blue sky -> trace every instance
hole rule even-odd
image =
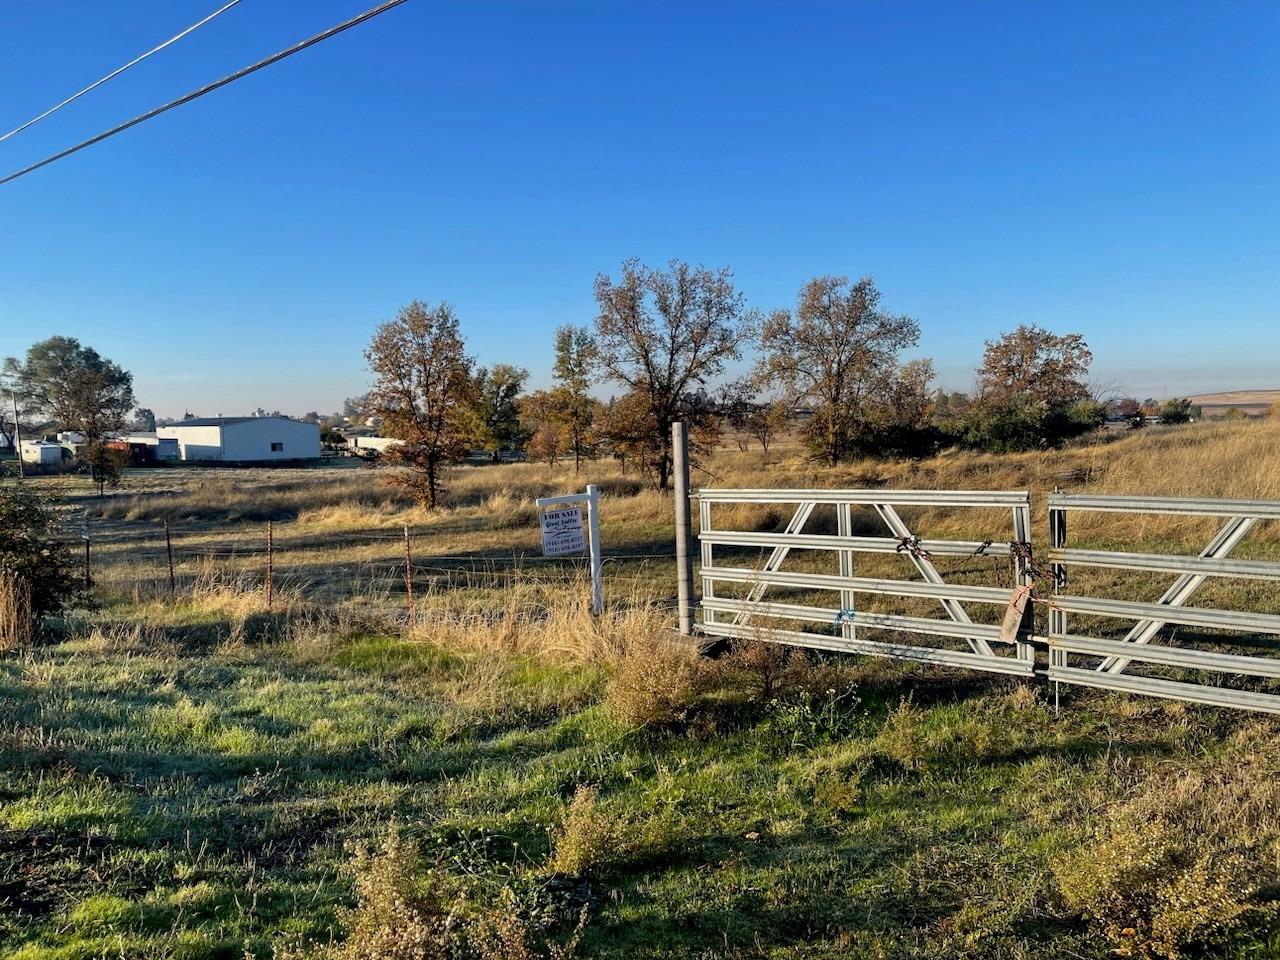
[[[361,353],[375,325],[411,298],[452,301],[479,362],[518,362],[546,381],[554,327],[593,319],[592,278],[630,256],[730,265],[752,305],[791,306],[798,286],[813,274],[875,275],[888,309],[916,316],[945,386],[967,388],[985,340],[1024,321],[1084,333],[1095,352],[1094,376],[1144,396],[1280,384],[1280,3],[473,3],[413,0],[382,18],[0,190],[0,356],[56,333],[75,335],[134,371],[137,398],[163,415],[238,413],[257,407],[329,411],[368,384]],[[8,129],[221,5],[217,0],[44,0],[0,4],[0,127]],[[245,0],[216,21],[0,148],[5,173],[363,10],[373,0]]]

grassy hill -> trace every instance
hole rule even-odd
[[[76,480],[49,481],[67,507],[91,515],[97,601],[69,616],[59,643],[0,657],[0,957],[337,957],[935,957],[1280,956],[1280,762],[1273,719],[1096,692],[1070,692],[1056,714],[1038,683],[863,658],[783,656],[776,647],[747,647],[720,661],[699,660],[671,642],[671,502],[607,463],[582,473],[528,464],[455,470],[446,511],[425,515],[373,471],[142,471],[100,503]],[[1279,423],[1252,422],[1136,432],[1107,443],[1016,456],[947,455],[923,462],[813,467],[793,447],[717,454],[695,481],[713,485],[1048,489],[1280,499]],[[589,483],[603,485],[609,614],[592,619],[578,567],[537,562],[533,497]],[[1112,518],[1072,526],[1073,543],[1153,543],[1196,553],[1211,525],[1195,519],[1164,524]],[[399,562],[408,523],[420,569],[416,625],[406,624]],[[265,520],[274,520],[276,591],[269,609],[262,586]],[[177,553],[178,592],[170,596],[161,520],[169,520]],[[1268,526],[1241,556],[1280,558],[1280,537]],[[959,520],[921,510],[913,523],[959,535]],[[1251,588],[1230,599],[1274,611],[1276,594]],[[744,510],[742,524],[770,530],[786,518]],[[977,563],[955,575],[979,583],[994,571]]]
[[[1206,416],[1218,416],[1233,408],[1238,408],[1252,416],[1259,416],[1268,413],[1280,400],[1280,388],[1266,390],[1243,390],[1204,394],[1190,398],[1195,405],[1200,405]]]

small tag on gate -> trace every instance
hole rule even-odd
[[[1015,643],[1032,593],[1032,584],[1015,586],[1002,623],[1000,636],[1002,641],[1008,643]]]

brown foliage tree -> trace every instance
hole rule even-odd
[[[878,430],[901,433],[916,429],[932,420],[936,400],[931,385],[934,378],[933,361],[926,359],[915,359],[898,367],[875,390],[869,406],[867,418]]]
[[[738,357],[745,341],[749,340],[755,325],[755,314],[746,308],[743,296],[733,288],[731,272],[727,268],[714,271],[672,260],[666,270],[650,269],[634,259],[625,262],[617,281],[601,273],[594,282],[598,306],[597,335],[602,367],[610,378],[627,387],[631,398],[623,409],[632,454],[640,456],[660,490],[669,487],[671,468],[670,435],[672,422],[683,419],[691,424],[691,434],[708,427],[714,415],[703,391],[708,381],[722,372],[727,361]],[[638,445],[628,431],[641,425],[649,433],[648,439]]]
[[[1049,410],[1058,410],[1090,396],[1086,381],[1092,356],[1081,334],[1057,335],[1041,327],[1025,324],[995,340],[987,342],[982,365],[977,369],[980,401],[990,405],[1003,406],[1016,399],[1040,402]]]
[[[765,402],[758,406],[749,419],[749,428],[753,436],[760,442],[763,451],[766,455],[774,439],[786,429],[790,413],[789,405],[779,399],[771,402]]]
[[[909,317],[888,314],[878,308],[881,295],[870,276],[851,284],[846,277],[827,276],[811,279],[801,288],[795,313],[777,310],[765,324],[762,339],[762,354],[756,369],[757,379],[785,386],[792,402],[811,405],[814,415],[806,426],[806,436],[821,458],[834,465],[853,452],[873,394],[898,373],[897,353],[919,341],[919,324]]]
[[[562,396],[557,396],[559,390],[537,390],[520,400],[520,416],[524,431],[530,437],[525,448],[529,455],[537,460],[543,460],[550,466],[554,466],[558,460],[569,448],[563,417],[563,410],[567,400]]]
[[[392,482],[407,485],[418,501],[433,509],[438,506],[442,466],[465,456],[477,436],[473,360],[467,355],[456,316],[447,302],[434,307],[416,300],[402,308],[394,319],[379,325],[365,356],[377,380],[368,397],[368,412],[383,418],[383,432],[404,442],[389,448],[383,456],[410,469],[393,477]]]

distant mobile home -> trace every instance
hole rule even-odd
[[[389,448],[403,443],[401,439],[376,436],[354,436],[347,439],[349,448],[358,454],[383,453]]]
[[[320,430],[317,424],[298,421],[285,417],[266,416],[262,417],[227,417],[190,419],[156,429],[159,440],[173,439],[178,442],[181,458],[186,461],[240,463],[261,463],[319,459],[321,455]]]
[[[41,440],[22,440],[20,448],[21,459],[25,463],[45,467],[50,467],[60,465],[64,458],[64,447],[59,443]]]

